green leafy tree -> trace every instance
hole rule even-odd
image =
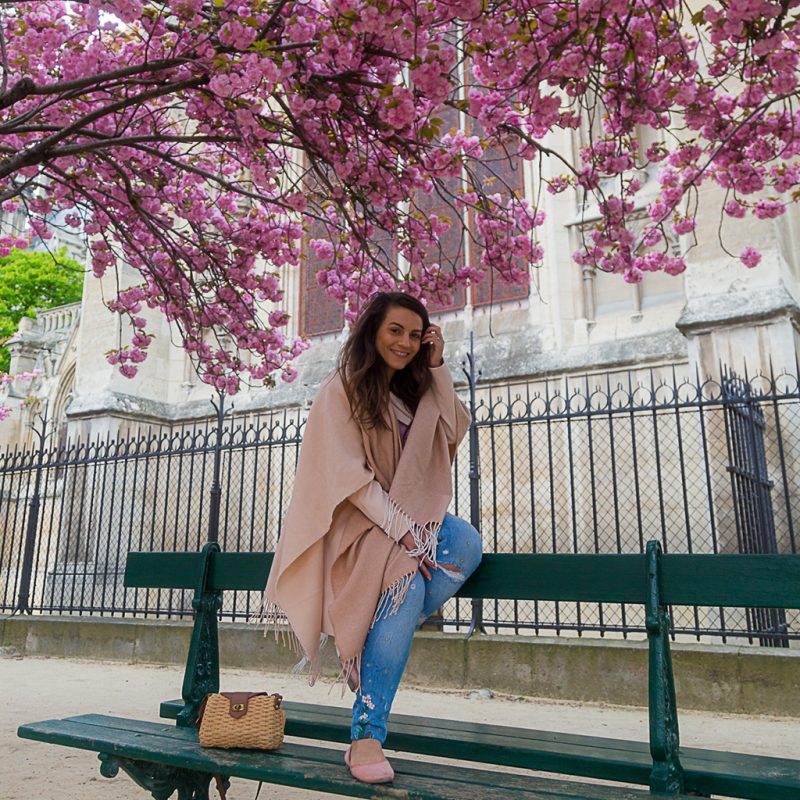
[[[4,342],[17,331],[22,316],[35,317],[38,311],[81,300],[84,275],[84,268],[77,262],[66,255],[63,249],[53,253],[24,250],[14,250],[7,256],[0,258],[0,343]],[[3,345],[0,349],[0,371],[9,371],[10,353]]]

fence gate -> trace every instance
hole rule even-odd
[[[760,404],[753,398],[750,384],[731,371],[723,376],[721,384],[726,424],[729,463],[727,468],[731,478],[739,552],[753,554],[778,552],[771,493],[773,486],[768,474],[764,438],[766,426],[764,414]],[[789,647],[785,609],[746,609],[749,630],[759,632],[759,641],[762,646]]]

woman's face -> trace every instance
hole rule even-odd
[[[390,379],[395,372],[408,366],[419,351],[423,332],[423,320],[419,315],[409,309],[398,306],[392,306],[388,310],[376,334],[376,350],[386,365]]]

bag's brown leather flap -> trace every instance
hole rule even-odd
[[[221,692],[221,696],[225,697],[229,702],[229,715],[235,719],[239,719],[247,714],[250,699],[259,696],[268,696],[268,692]]]

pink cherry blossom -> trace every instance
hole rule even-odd
[[[742,250],[739,257],[743,264],[748,268],[755,268],[760,262],[762,257],[761,253],[752,246],[748,246]]]
[[[501,279],[524,284],[545,256],[536,233],[545,220],[537,186],[525,197],[519,160],[549,162],[544,183],[549,193],[570,193],[591,218],[574,260],[637,282],[648,271],[682,272],[685,260],[667,253],[665,235],[693,233],[696,190],[711,183],[728,191],[723,213],[736,219],[775,219],[800,197],[800,112],[796,111],[800,57],[799,0],[734,0],[692,9],[677,0],[500,0],[490,5],[442,0],[411,5],[393,0],[214,0],[164,0],[155,10],[141,0],[30,0],[3,4],[3,80],[0,93],[0,202],[4,211],[24,210],[31,220],[30,236],[48,237],[54,217],[87,236],[93,276],[102,277],[128,264],[139,278],[108,301],[108,308],[131,322],[130,340],[107,357],[125,375],[134,375],[151,342],[144,311],[157,310],[173,323],[207,384],[231,393],[245,381],[292,380],[294,360],[309,344],[291,337],[279,275],[318,260],[317,280],[353,319],[372,292],[395,287],[436,301],[492,271]],[[446,245],[464,225],[479,245],[477,263],[462,263]],[[543,142],[552,131],[584,132],[581,148],[554,153]],[[29,243],[17,235],[0,235],[0,256]],[[749,267],[759,262],[758,251],[745,247],[740,258]],[[680,140],[666,134],[680,125]]]

